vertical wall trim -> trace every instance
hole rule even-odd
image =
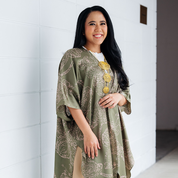
[[[39,25],[38,23],[39,29],[39,55],[38,53],[39,60],[39,101],[40,117],[39,115],[40,119],[40,124],[39,122],[40,126],[40,178],[42,178],[42,158],[41,154],[42,155],[41,140],[42,139],[41,134],[41,58],[40,43],[40,19],[41,9],[40,4],[41,6],[41,0],[39,0]]]

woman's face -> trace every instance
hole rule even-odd
[[[103,14],[99,11],[92,11],[88,16],[85,22],[85,32],[86,42],[86,46],[90,47],[94,47],[102,44],[105,39],[107,35],[107,27],[106,20]]]

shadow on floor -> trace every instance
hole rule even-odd
[[[156,130],[156,162],[161,159],[177,147],[178,147],[178,131],[168,130]]]

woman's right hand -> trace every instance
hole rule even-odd
[[[98,155],[98,149],[100,149],[99,143],[97,138],[95,134],[93,132],[82,111],[81,109],[77,109],[69,107],[68,107],[71,114],[78,126],[82,132],[84,136],[84,150],[86,154],[88,154],[89,157],[93,157],[91,158],[94,159],[94,153],[97,157]]]
[[[89,157],[93,157],[91,158],[94,159],[94,154],[95,154],[97,158],[98,154],[98,149],[101,149],[99,145],[98,139],[97,138],[95,134],[91,131],[92,132],[85,133],[84,136],[84,150],[86,154],[88,154]]]

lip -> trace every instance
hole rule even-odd
[[[104,35],[102,34],[94,34],[93,36],[98,39],[102,37]],[[96,37],[95,35],[102,35],[100,37]]]

